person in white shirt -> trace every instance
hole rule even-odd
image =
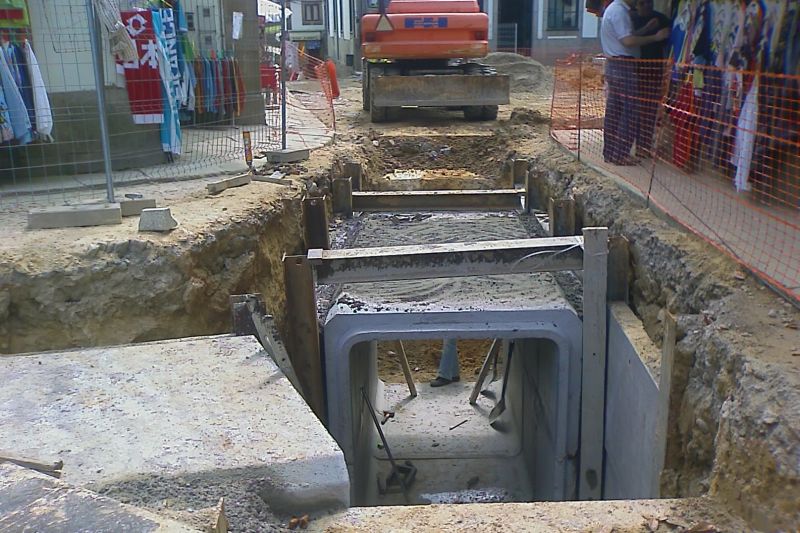
[[[670,32],[669,28],[665,28],[652,35],[640,35],[645,30],[634,31],[632,16],[636,0],[614,0],[606,9],[602,18],[600,35],[603,52],[607,59],[605,76],[608,84],[608,90],[604,126],[604,142],[603,155],[606,162],[617,165],[631,165],[636,163],[630,156],[637,130],[636,98],[638,94],[635,61],[640,55],[640,46],[663,41],[669,38]]]

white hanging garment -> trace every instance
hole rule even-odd
[[[121,20],[119,2],[116,0],[93,0],[95,11],[98,18],[108,32],[111,52],[115,55],[120,62],[130,62],[138,59],[139,55],[136,45]]]
[[[751,187],[749,179],[758,124],[758,78],[756,77],[747,93],[740,112],[735,137],[735,150],[731,161],[736,167],[734,182],[737,192],[750,191]]]
[[[49,99],[40,69],[35,55],[29,41],[26,40],[24,46],[24,52],[33,91],[37,135],[41,141],[53,142],[52,133],[54,123]]]

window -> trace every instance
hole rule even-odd
[[[302,2],[302,19],[303,25],[317,25],[322,24],[321,6],[321,2]]]
[[[578,0],[548,0],[548,19],[547,30],[578,30]]]

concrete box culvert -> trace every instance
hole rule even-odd
[[[579,430],[581,323],[574,311],[567,308],[550,308],[483,311],[430,312],[426,313],[392,312],[365,313],[341,303],[331,310],[325,325],[325,341],[329,430],[344,452],[351,479],[352,501],[356,504],[367,503],[375,483],[375,456],[377,434],[360,392],[364,386],[375,405],[378,388],[376,340],[413,340],[437,338],[496,338],[517,339],[508,391],[509,423],[519,443],[521,462],[527,470],[531,487],[526,500],[560,500],[574,498],[576,489],[576,458]],[[467,453],[452,459],[469,459]],[[464,489],[453,485],[450,490]]]

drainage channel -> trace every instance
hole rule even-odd
[[[355,505],[391,505],[437,503],[495,502],[575,499],[577,495],[577,456],[580,408],[581,321],[550,272],[343,284],[331,301],[324,323],[328,405],[340,407],[329,411],[328,429],[343,449],[351,478],[351,502]],[[359,230],[349,246],[357,248],[523,239],[529,236],[517,212],[498,213],[455,213],[363,214],[358,221]],[[490,368],[473,404],[469,401],[477,380],[473,368],[461,368],[461,381],[437,389],[417,380],[413,385],[386,381],[386,364],[378,365],[380,345],[381,359],[401,365],[404,345],[421,339],[442,344],[444,339],[487,339],[486,346],[497,340],[494,353],[488,352]],[[394,477],[387,451],[391,453],[405,478]],[[509,378],[504,396],[503,388],[506,365]],[[370,407],[379,415],[378,425],[373,422]],[[388,451],[377,431],[383,431]]]

